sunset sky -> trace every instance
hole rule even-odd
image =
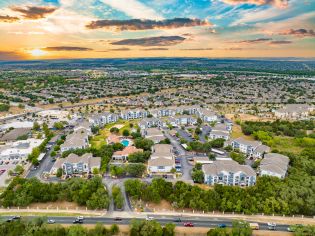
[[[0,60],[48,59],[57,58],[98,58],[131,57],[315,57],[315,0],[0,0]]]

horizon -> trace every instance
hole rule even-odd
[[[60,59],[133,58],[281,58],[315,58],[315,1],[281,0],[208,0],[201,1],[168,0],[90,0],[78,3],[73,0],[10,0],[0,2],[0,61],[14,61]]]

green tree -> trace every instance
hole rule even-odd
[[[130,134],[129,130],[125,129],[125,131],[124,129],[122,133],[123,135],[123,136],[127,137],[127,136],[131,135]]]
[[[163,236],[175,236],[175,225],[172,223],[167,223],[163,228]]]
[[[56,177],[60,178],[61,177],[62,177],[63,172],[62,168],[58,168],[56,175]]]

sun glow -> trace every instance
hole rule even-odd
[[[30,53],[30,54],[35,57],[39,57],[45,55],[46,53],[46,52],[40,49],[34,49],[28,52]]]

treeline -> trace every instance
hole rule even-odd
[[[211,148],[222,148],[224,145],[225,140],[220,138],[219,139],[215,139],[205,143],[202,143],[198,141],[194,141],[189,143],[188,144],[187,150],[190,151],[201,152],[210,153]]]
[[[242,123],[241,122],[241,127],[244,134],[247,135],[251,135],[259,131],[264,131],[269,133],[272,135],[281,135],[293,137],[307,137],[306,130],[314,130],[315,128],[315,121],[310,120],[308,121],[296,121],[292,122],[281,120],[276,120],[278,121],[270,122],[266,122],[246,121]]]
[[[110,168],[110,172],[111,176],[119,177],[123,177],[127,176],[132,177],[142,177],[146,169],[146,167],[144,164],[140,163],[129,163],[131,164],[119,165],[111,165]]]
[[[72,178],[63,183],[41,183],[37,178],[25,179],[17,177],[10,184],[0,196],[0,203],[3,207],[20,206],[27,206],[32,203],[45,202],[50,202],[63,201],[74,202],[82,206],[86,206],[90,209],[107,209],[110,201],[109,198],[108,193],[105,189],[100,177],[95,177],[89,180],[85,180],[80,178]]]
[[[96,224],[94,228],[87,228],[80,225],[74,225],[69,227],[65,227],[61,225],[56,225],[52,226],[46,224],[47,220],[46,218],[36,218],[31,221],[21,221],[5,222],[0,224],[0,236],[17,236],[24,235],[41,236],[45,235],[46,236],[108,236],[117,235],[119,232],[119,227],[115,224],[108,228],[99,223]]]
[[[228,186],[215,185],[213,189],[206,190],[202,189],[197,186],[193,186],[180,181],[174,184],[168,182],[163,179],[154,179],[151,184],[144,183],[139,180],[126,180],[125,185],[126,191],[130,197],[137,199],[142,199],[143,201],[159,203],[163,199],[171,203],[173,207],[178,209],[187,208],[197,210],[210,212],[214,210],[229,212],[243,212],[247,214],[256,213],[295,215],[293,214],[315,215],[315,159],[311,152],[303,155],[291,157],[291,166],[289,170],[289,176],[283,180],[273,177],[259,177],[255,186],[244,188]]]

